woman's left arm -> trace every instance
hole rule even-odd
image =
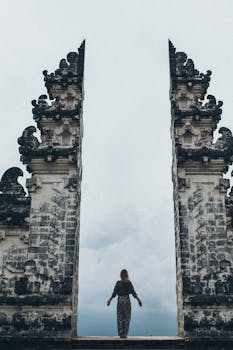
[[[107,306],[109,306],[112,300],[112,296],[107,302]]]
[[[118,282],[116,282],[112,295],[108,301],[107,302],[107,306],[109,306],[112,300],[116,295],[118,291]]]

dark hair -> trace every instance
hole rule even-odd
[[[128,273],[126,269],[122,269],[120,273],[121,280],[126,280],[124,279],[128,280],[129,278]]]

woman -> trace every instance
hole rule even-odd
[[[131,304],[129,294],[132,294],[137,300],[139,305],[142,306],[142,302],[141,301],[138,297],[131,282],[130,282],[127,270],[123,269],[120,274],[120,276],[121,280],[117,281],[114,288],[111,298],[107,301],[107,306],[109,306],[113,298],[117,295],[118,295],[117,309],[117,315],[118,335],[122,338],[127,338],[127,337],[131,315]]]

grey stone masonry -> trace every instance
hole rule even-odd
[[[69,53],[66,59],[62,59],[58,69],[53,73],[43,72],[50,101],[49,103],[47,95],[41,95],[37,100],[32,100],[33,110],[33,117],[37,125],[26,127],[18,141],[21,160],[26,166],[31,175],[26,184],[28,195],[17,181],[18,177],[23,175],[19,168],[11,168],[4,174],[0,183],[0,336],[29,337],[43,337],[70,338],[76,335],[77,321],[78,273],[80,202],[81,197],[80,192],[82,174],[81,151],[81,144],[83,133],[82,111],[83,97],[83,79],[85,42],[83,42],[78,51]],[[40,141],[34,134],[38,130],[40,134]]]
[[[224,176],[233,160],[233,139],[231,131],[223,126],[218,130],[221,135],[214,143],[213,134],[221,117],[222,109],[222,101],[217,102],[214,96],[206,95],[210,80],[211,72],[201,73],[196,69],[192,60],[183,52],[177,52],[173,45],[169,41],[170,71],[171,86],[170,90],[171,110],[171,134],[173,146],[173,159],[172,172],[174,188],[175,231],[176,249],[177,295],[179,335],[187,337],[224,337],[225,339],[233,337],[233,196],[233,192],[230,188],[230,181]]]

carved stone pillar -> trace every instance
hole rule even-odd
[[[206,102],[205,97],[209,84],[211,72],[201,73],[195,68],[192,60],[183,52],[177,52],[171,42],[169,42],[170,70],[171,87],[170,92],[172,123],[171,121],[171,134],[173,146],[173,163],[172,168],[174,191],[177,285],[177,295],[179,334],[186,337],[231,337],[233,333],[233,266],[232,195],[226,195],[231,183],[224,176],[233,160],[233,138],[230,130],[222,127],[219,132],[222,136],[214,143],[213,134],[221,117],[221,101],[217,102],[214,96],[208,94]]]
[[[81,152],[81,144],[83,132],[82,114],[84,57],[85,43],[83,42],[78,51],[69,53],[66,59],[62,59],[58,69],[53,73],[43,72],[45,82],[51,103],[47,102],[47,95],[41,95],[37,101],[33,99],[33,117],[37,124],[37,128],[33,126],[27,127],[18,141],[22,161],[32,175],[26,185],[30,196],[26,198],[23,189],[17,182],[17,177],[21,175],[21,169],[15,168],[3,176],[0,185],[2,192],[0,196],[0,240],[9,242],[0,244],[0,252],[2,271],[0,282],[0,335],[48,337],[52,336],[66,338],[76,335],[77,323],[79,231],[80,209],[80,190],[82,173]],[[11,207],[6,208],[11,215],[4,215],[1,196],[9,197]],[[41,141],[33,134],[39,130]],[[9,211],[13,208],[13,214]]]

